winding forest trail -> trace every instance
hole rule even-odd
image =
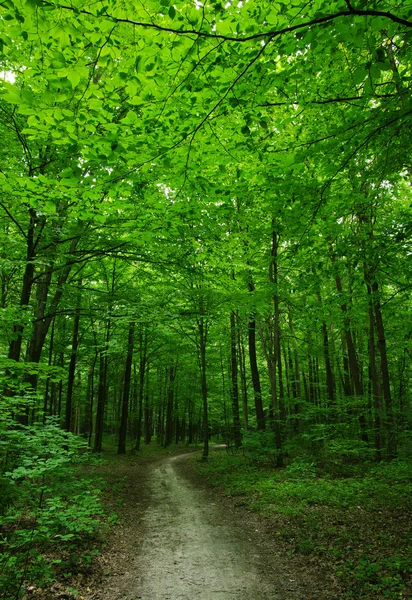
[[[248,513],[230,508],[219,495],[196,485],[185,476],[187,454],[168,458],[149,465],[143,488],[143,497],[137,501],[132,486],[126,496],[128,507],[127,520],[115,544],[114,554],[106,559],[110,572],[101,596],[104,600],[193,600],[306,600],[322,598],[321,587],[312,580],[297,577],[288,561],[276,546],[276,540],[264,533],[258,522],[244,518]]]

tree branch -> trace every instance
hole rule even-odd
[[[340,17],[355,16],[368,16],[383,17],[407,27],[412,27],[412,22],[396,15],[388,11],[380,11],[371,9],[363,10],[354,9],[348,4],[349,9],[344,11],[340,11],[291,26],[276,30],[258,33],[248,36],[228,36],[221,34],[216,34],[189,29],[177,29],[170,27],[165,27],[158,24],[138,21],[132,19],[116,17],[107,12],[101,15],[97,15],[87,10],[61,4],[57,4],[46,0],[42,0],[42,5],[74,12],[87,15],[96,18],[106,18],[115,23],[124,23],[148,29],[152,29],[177,35],[192,35],[205,38],[218,39],[240,43],[258,39],[277,37],[303,28],[330,22]]]
[[[13,216],[7,208],[1,201],[0,203],[0,207],[3,208],[3,209],[7,215],[16,226],[22,234],[25,239],[27,239],[27,236],[21,225],[19,223]]]
[[[400,94],[383,94],[379,95],[376,95],[372,97],[357,96],[349,97],[344,97],[332,98],[321,100],[314,100],[307,102],[296,100],[291,100],[288,102],[281,102],[271,103],[269,102],[258,105],[260,107],[265,107],[280,106],[298,104],[304,103],[305,104],[313,104],[322,105],[326,104],[333,103],[349,102],[359,100],[369,100],[372,98],[393,98],[398,96]]]

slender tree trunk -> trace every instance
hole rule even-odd
[[[297,342],[293,324],[292,316],[290,310],[288,313],[288,321],[291,334],[292,338],[293,350],[294,380],[295,385],[294,390],[294,395],[295,401],[294,405],[295,423],[294,429],[297,430],[299,429],[299,420],[297,416],[300,412],[300,403],[302,399],[301,383],[300,374],[300,366],[299,359]]]
[[[93,452],[102,452],[103,431],[104,425],[104,417],[107,395],[107,377],[108,359],[107,354],[109,346],[111,323],[110,317],[107,323],[105,344],[104,348],[100,350],[99,365],[99,377],[97,399],[97,403],[95,427],[95,436]]]
[[[237,338],[239,357],[240,380],[241,382],[242,408],[243,420],[243,424],[246,431],[248,430],[248,395],[247,390],[246,371],[245,350],[242,337],[241,324],[240,319],[238,314],[237,317]]]
[[[280,335],[280,327],[279,332],[277,339],[278,348],[277,349],[277,366],[278,370],[279,390],[279,413],[281,422],[285,427],[286,419],[286,411],[284,389],[283,376],[283,372],[281,356]]]
[[[90,448],[93,430],[93,415],[94,393],[94,373],[96,361],[97,357],[95,357],[93,364],[89,365],[88,372],[88,378],[86,391],[85,422],[85,433],[87,433],[88,445]]]
[[[71,424],[73,409],[72,403],[74,382],[78,348],[78,340],[81,305],[81,294],[79,290],[79,294],[76,311],[73,323],[72,345],[71,354],[69,365],[67,393],[66,399],[65,422],[65,427],[66,431],[71,431]]]
[[[33,332],[27,348],[26,358],[26,362],[39,364],[43,348],[52,319],[63,295],[64,287],[71,270],[71,266],[69,263],[62,271],[57,281],[57,288],[50,302],[48,303],[49,290],[51,282],[53,269],[53,259],[46,269],[39,278],[39,282],[37,290],[36,307],[36,316],[33,327]],[[33,392],[37,391],[38,377],[38,373],[36,369],[32,369],[24,378],[24,382],[29,385]],[[29,408],[26,404],[19,420],[22,424],[28,424]],[[70,252],[74,251],[78,241],[77,238],[70,244]],[[48,315],[46,315],[46,306],[48,306]]]
[[[144,403],[144,441],[145,445],[150,444],[152,435],[152,419],[153,421],[152,410],[150,405],[149,388],[149,380],[150,372],[148,367],[147,374],[146,391]]]
[[[254,395],[255,407],[258,430],[265,430],[265,419],[263,407],[262,396],[259,371],[257,364],[256,341],[256,326],[255,315],[252,314],[249,321],[248,336],[249,358]]]
[[[382,382],[382,390],[385,406],[388,435],[388,452],[390,457],[393,458],[397,455],[397,448],[396,431],[391,394],[387,350],[386,339],[380,302],[378,284],[376,280],[372,284],[372,290],[375,316],[377,336],[377,342],[380,359]]]
[[[126,454],[126,447],[127,427],[129,407],[129,399],[131,382],[134,340],[134,322],[130,322],[129,326],[128,337],[127,354],[125,368],[124,381],[120,427],[119,433],[118,454]]]
[[[281,433],[279,418],[279,408],[277,392],[276,371],[276,361],[273,355],[273,348],[271,353],[266,342],[266,340],[259,320],[258,325],[259,333],[268,370],[272,403],[270,409],[272,413],[273,429],[275,436],[275,447],[277,452],[276,463],[279,467],[283,466],[283,453]]]
[[[239,404],[238,375],[236,333],[235,313],[232,311],[230,316],[231,350],[231,389],[232,403],[233,425],[233,436],[235,447],[238,448],[242,444],[241,437],[240,425]]]
[[[326,323],[322,320],[322,332],[323,342],[324,360],[325,366],[326,380],[327,398],[329,402],[329,406],[333,405],[335,401],[335,385],[333,373],[331,365],[330,354],[329,338],[328,331]],[[317,295],[318,301],[320,306],[322,306],[322,301],[321,296],[318,290]]]
[[[140,450],[142,431],[143,409],[144,388],[145,380],[145,375],[147,363],[147,345],[148,343],[147,332],[141,329],[139,336],[140,342],[139,376],[138,410],[137,421],[137,426],[135,448],[136,452]]]
[[[355,394],[358,397],[362,397],[363,393],[360,370],[356,355],[355,347],[350,326],[350,321],[348,316],[346,303],[343,300],[341,304],[341,309],[344,316],[344,332],[348,355],[349,368],[354,388]],[[365,417],[362,410],[362,412],[358,417],[360,428],[361,439],[366,443],[368,443],[368,435],[366,429],[366,422]],[[343,290],[340,277],[336,274],[336,284],[337,290],[342,298]]]
[[[168,385],[167,394],[166,417],[166,430],[164,446],[165,447],[169,446],[173,440],[173,419],[174,397],[175,388],[176,366],[174,363],[171,363],[168,370]]]
[[[50,408],[49,405],[49,391],[51,386],[50,377],[47,377],[45,390],[43,410],[43,424],[46,420],[47,413],[52,414],[52,392],[50,399]],[[51,367],[53,360],[54,339],[55,329],[55,322],[56,320],[53,316],[50,342],[48,360],[48,366]]]
[[[280,312],[279,308],[278,277],[278,257],[279,237],[277,233],[275,220],[273,218],[272,223],[272,233],[271,260],[269,268],[269,281],[274,285],[273,304],[274,309],[273,340],[273,351],[267,362],[270,376],[272,401],[275,441],[277,453],[276,464],[279,468],[283,466],[282,429],[283,422],[282,418],[284,415],[281,403],[283,392],[283,382],[281,378],[282,373],[281,362],[279,364],[280,346]],[[278,370],[279,382],[279,398],[278,395],[276,369]]]
[[[375,445],[376,459],[381,461],[382,455],[381,424],[381,400],[379,391],[376,361],[375,338],[375,326],[374,319],[373,302],[371,296],[372,291],[369,285],[368,287],[368,294],[370,294],[369,309],[369,340],[368,344],[369,348],[369,371],[370,379],[374,410],[374,433]]]
[[[198,331],[199,333],[199,352],[200,364],[201,386],[203,413],[203,447],[202,460],[206,461],[209,454],[209,430],[208,407],[208,391],[207,387],[206,362],[207,329],[205,323],[205,316],[204,301],[201,297],[199,307]]]
[[[37,216],[34,210],[29,210],[30,220],[26,240],[26,264],[23,279],[19,305],[20,305],[21,310],[28,306],[32,290],[35,266],[34,261],[36,256],[35,247],[35,228],[37,224]],[[24,327],[22,324],[16,324],[13,328],[13,337],[9,347],[8,358],[15,361],[19,361],[20,357]]]

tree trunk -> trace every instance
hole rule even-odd
[[[230,317],[231,363],[231,388],[232,404],[233,426],[233,435],[234,443],[236,448],[240,447],[241,443],[240,418],[239,411],[239,401],[238,378],[237,353],[236,344],[236,331],[235,314],[232,310]]]
[[[105,409],[107,394],[107,374],[108,360],[107,356],[110,338],[111,320],[110,317],[107,324],[106,333],[105,344],[104,348],[100,350],[99,367],[99,376],[97,400],[97,404],[95,426],[95,437],[93,451],[96,452],[102,452],[102,447]]]
[[[277,233],[275,220],[273,218],[272,223],[272,232],[271,261],[269,267],[269,279],[274,287],[273,301],[274,313],[273,336],[273,352],[268,362],[271,384],[272,401],[275,439],[277,453],[276,464],[279,468],[283,466],[282,431],[282,424],[283,408],[281,408],[281,395],[283,395],[283,387],[281,361],[279,361],[280,353],[280,316],[279,305],[278,282],[278,257],[279,237]],[[279,382],[279,398],[277,389],[276,370],[278,368]]]
[[[149,390],[149,378],[150,372],[148,367],[147,374],[146,392],[144,402],[144,441],[145,445],[150,444],[152,435],[152,425],[153,415],[152,417],[153,412],[150,405]]]
[[[173,439],[173,419],[174,397],[174,384],[176,373],[176,365],[173,363],[171,363],[168,370],[168,383],[167,394],[166,417],[166,427],[164,447],[168,446],[172,443]]]
[[[289,310],[288,315],[288,322],[292,337],[293,351],[294,379],[294,386],[292,386],[295,401],[294,405],[295,423],[294,429],[297,430],[299,429],[299,420],[297,416],[300,412],[300,404],[302,397],[300,374],[300,366],[298,352],[297,342],[295,334],[291,312]]]
[[[25,271],[23,277],[21,293],[19,307],[23,309],[28,306],[33,285],[34,271],[35,267],[34,262],[36,256],[34,234],[37,223],[37,217],[34,209],[29,209],[30,219],[26,240],[26,262]],[[20,357],[22,341],[22,337],[24,329],[23,325],[19,324],[13,326],[13,338],[9,347],[8,358],[15,361],[19,361]]]
[[[45,423],[47,413],[52,414],[52,392],[50,399],[50,409],[49,406],[49,391],[51,386],[50,377],[47,377],[44,397],[43,414],[43,423]],[[55,328],[55,323],[56,319],[53,317],[51,333],[49,350],[48,361],[48,366],[51,367],[53,360],[53,356]]]
[[[120,424],[118,448],[118,454],[126,454],[126,446],[127,428],[129,405],[129,398],[131,382],[132,365],[134,344],[134,322],[130,322],[129,326],[127,352],[125,368],[123,393],[122,402],[121,420]]]
[[[388,452],[390,457],[394,458],[397,453],[396,429],[393,411],[390,383],[388,362],[387,353],[386,339],[380,303],[378,285],[377,281],[373,281],[372,285],[372,289],[377,335],[377,343],[380,356],[382,383],[382,390],[385,406],[388,435]]]
[[[205,314],[203,297],[202,299],[201,297],[199,307],[198,331],[199,333],[199,350],[200,364],[201,386],[202,399],[203,413],[203,447],[202,460],[206,461],[209,454],[209,430],[208,407],[208,393],[207,386],[206,363],[206,353],[207,333],[207,329],[205,325]]]
[[[350,326],[350,321],[348,316],[346,303],[343,300],[341,304],[341,309],[344,316],[344,332],[348,355],[349,369],[354,388],[355,394],[358,397],[363,397],[363,392],[360,371],[356,355],[355,347]],[[366,443],[368,443],[368,435],[366,429],[366,422],[364,414],[360,414],[358,417],[360,428],[361,439]],[[341,280],[338,274],[335,278],[337,290],[342,298],[343,290]]]
[[[250,316],[248,332],[248,336],[249,358],[254,395],[255,407],[258,430],[265,430],[265,419],[263,407],[262,396],[259,371],[257,364],[256,341],[256,324],[255,315],[251,314]]]
[[[241,324],[238,314],[237,316],[237,338],[239,357],[240,380],[241,382],[242,408],[243,418],[243,424],[246,432],[248,429],[248,397],[247,390],[246,371],[245,350],[242,337]]]
[[[76,365],[78,346],[78,340],[81,304],[80,290],[79,294],[76,311],[73,323],[72,345],[71,354],[69,365],[67,393],[66,399],[65,422],[65,427],[66,431],[71,431],[71,424],[73,408],[72,405],[73,391]]]
[[[143,407],[144,388],[145,378],[145,374],[147,363],[147,347],[148,341],[147,336],[147,332],[141,329],[139,336],[140,341],[139,378],[138,406],[136,438],[135,449],[138,452],[140,449],[142,433]]]

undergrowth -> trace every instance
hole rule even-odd
[[[5,430],[0,458],[1,473],[0,480],[0,598],[7,600],[16,600],[24,595],[26,590],[50,585],[56,581],[70,583],[73,577],[87,570],[97,552],[97,547],[105,527],[105,519],[100,497],[102,481],[95,477],[89,478],[79,472],[79,465],[95,460],[89,456],[84,443],[77,437],[62,431],[52,420],[45,425],[41,424]]]
[[[315,461],[302,458],[294,460],[284,470],[274,469],[270,462],[263,463],[252,453],[238,454],[217,453],[212,455],[207,463],[198,464],[199,473],[207,479],[210,485],[222,488],[229,495],[239,497],[240,502],[252,510],[271,519],[275,524],[275,535],[286,542],[289,554],[311,555],[332,568],[343,589],[341,599],[404,599],[412,597],[411,575],[412,571],[411,525],[412,491],[411,465],[406,461],[395,461],[388,463],[353,463],[344,467],[319,466]]]

